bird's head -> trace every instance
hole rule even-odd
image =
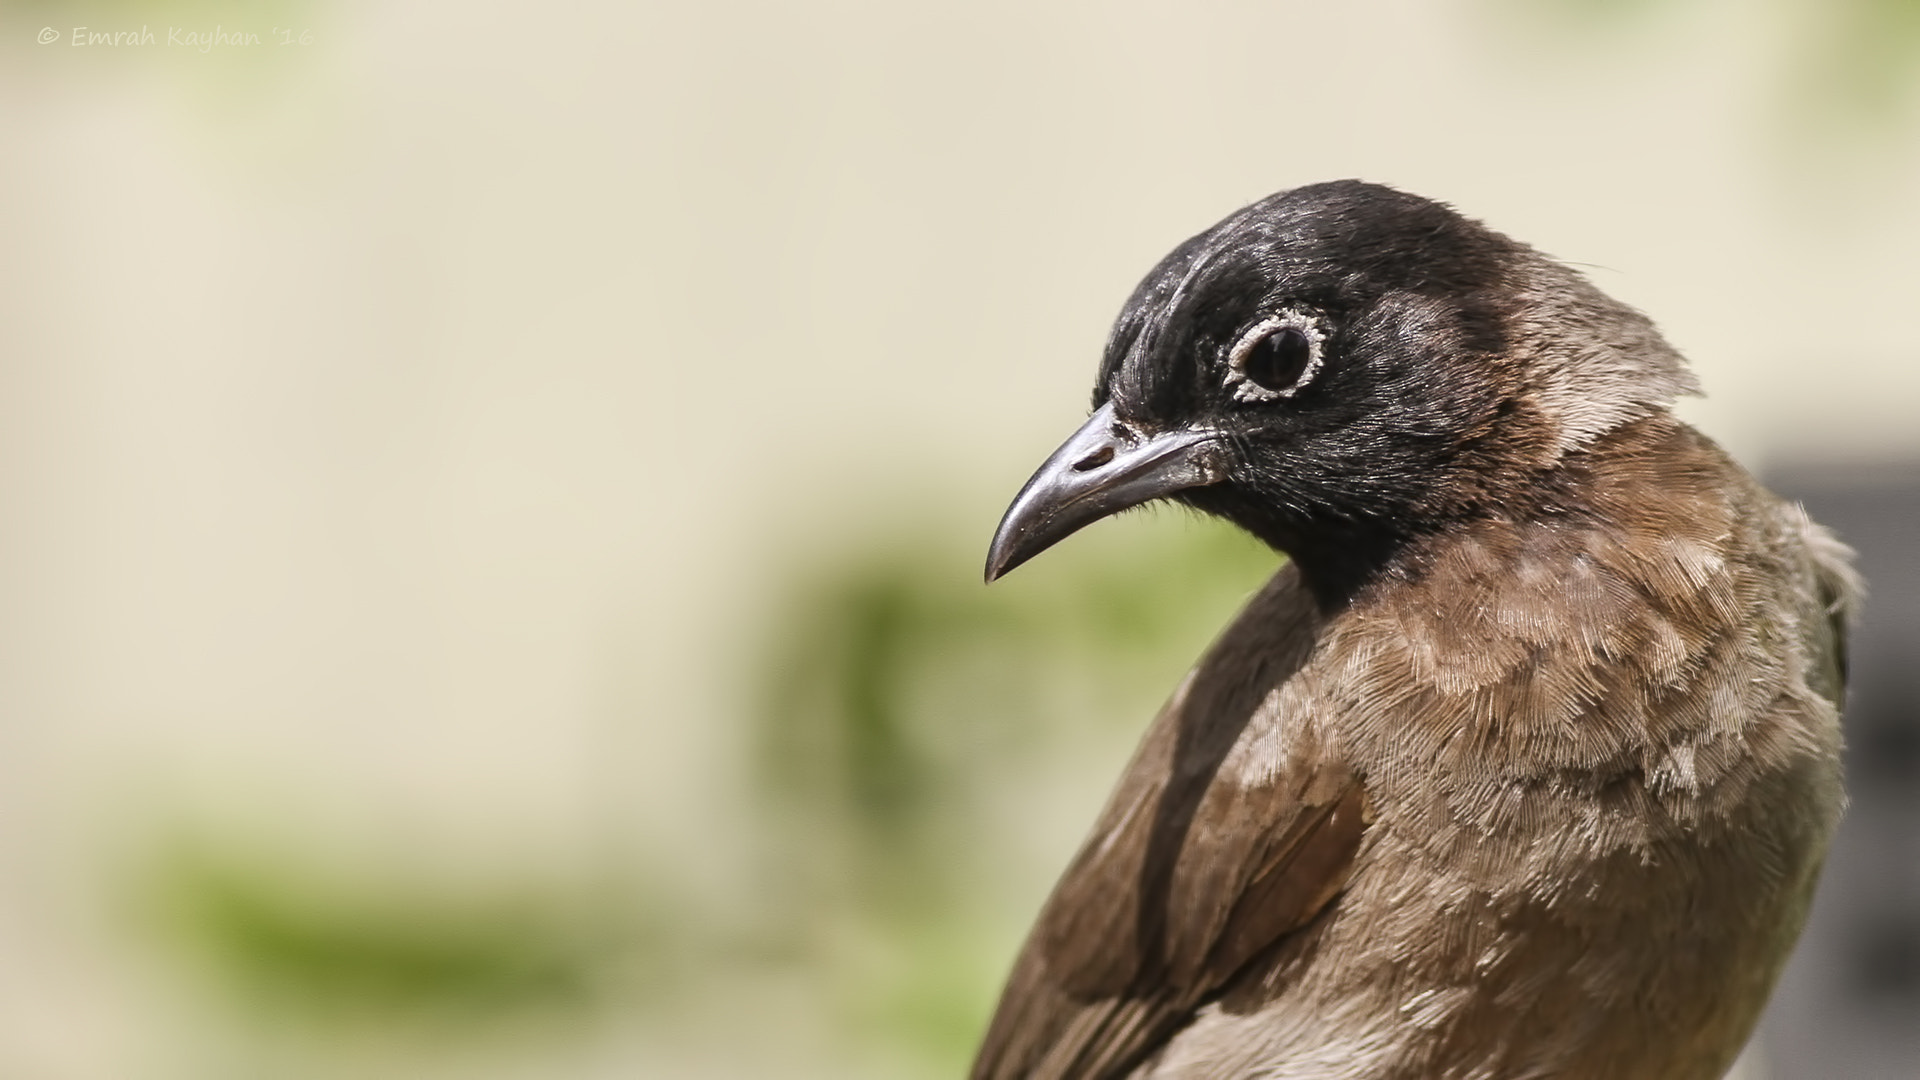
[[[1679,357],[1641,314],[1606,297],[1575,272],[1437,203],[1377,185],[1342,180],[1283,192],[1249,206],[1176,248],[1138,285],[1115,324],[1094,389],[1094,414],[1038,470],[1008,508],[986,563],[990,581],[1094,520],[1157,498],[1170,498],[1232,521],[1293,558],[1323,604],[1349,596],[1413,536],[1475,514],[1518,511],[1565,456],[1616,427],[1661,409],[1695,386]]]

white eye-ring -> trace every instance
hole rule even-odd
[[[1309,312],[1288,310],[1259,321],[1243,332],[1228,354],[1228,371],[1223,384],[1239,402],[1265,402],[1291,397],[1309,384],[1323,365],[1323,348],[1327,333],[1321,320]]]

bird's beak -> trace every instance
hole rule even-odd
[[[989,583],[1088,524],[1125,509],[1186,489],[1216,483],[1227,477],[1226,445],[1221,431],[1198,427],[1148,434],[1117,418],[1110,402],[1100,407],[1028,480],[1003,517],[990,548],[984,576]]]

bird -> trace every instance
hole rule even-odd
[[[1098,368],[1091,415],[1019,490],[993,537],[985,572],[989,583],[1094,521],[1160,499],[1229,521],[1286,557],[1200,658],[1155,719],[1019,952],[970,1071],[974,1080],[1335,1080],[1692,1080],[1722,1077],[1744,1046],[1804,921],[1827,845],[1844,809],[1840,722],[1848,626],[1863,592],[1846,547],[1671,411],[1699,383],[1650,320],[1569,267],[1438,202],[1383,185],[1344,180],[1294,188],[1251,203],[1173,249],[1136,287],[1116,320]]]

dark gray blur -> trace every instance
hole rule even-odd
[[[1852,644],[1852,681],[1845,721],[1851,806],[1832,849],[1811,920],[1762,1027],[1770,1080],[1911,1080],[1920,1075],[1920,459],[1777,468],[1770,479],[1775,490],[1802,501],[1812,516],[1856,548],[1868,588],[1868,603]]]

